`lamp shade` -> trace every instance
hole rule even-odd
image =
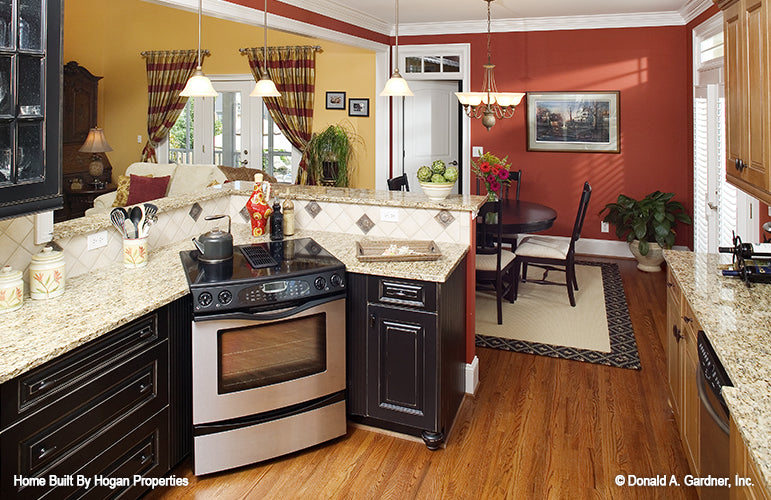
[[[274,82],[265,74],[257,81],[254,88],[250,94],[250,97],[280,97],[281,95],[276,86]]]
[[[198,67],[187,83],[184,89],[180,93],[181,96],[188,97],[215,97],[219,94],[213,87],[210,81],[203,72],[201,67],[199,65]]]
[[[413,92],[409,88],[407,81],[402,77],[397,69],[393,72],[392,76],[388,79],[380,96],[414,96]]]
[[[98,128],[91,128],[83,145],[79,150],[80,152],[97,153],[108,152],[113,150],[107,142],[104,136],[103,129],[96,127]]]

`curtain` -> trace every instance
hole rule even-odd
[[[143,52],[146,62],[148,90],[148,115],[147,130],[148,140],[142,151],[142,161],[151,162],[157,162],[156,149],[161,142],[168,136],[170,130],[186,105],[188,98],[179,95],[184,88],[187,81],[196,69],[198,50],[175,50],[173,51],[161,51]],[[201,51],[201,57],[208,55],[208,51]]]
[[[263,99],[273,120],[294,147],[303,152],[311,137],[315,84],[315,60],[318,47],[310,46],[292,46],[288,47],[268,47],[267,68],[268,75],[273,80],[281,94],[279,98],[273,97]],[[241,49],[241,53],[247,53],[249,65],[255,80],[259,80],[266,68],[263,48]],[[306,173],[306,164],[302,160],[298,174],[298,183],[305,183]]]

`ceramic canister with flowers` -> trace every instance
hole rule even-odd
[[[0,271],[0,313],[13,311],[21,308],[23,304],[24,284],[21,271],[15,270],[10,266],[6,264]]]
[[[507,157],[501,159],[489,152],[485,152],[477,162],[472,162],[472,171],[484,182],[487,192],[488,199],[492,201],[502,197],[502,186],[510,182],[509,178],[510,174],[509,169],[511,165],[507,163]]]
[[[33,299],[48,299],[60,296],[64,293],[65,287],[65,264],[63,252],[53,250],[52,246],[47,246],[39,253],[32,256],[29,268],[30,296]]]

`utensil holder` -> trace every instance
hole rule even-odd
[[[130,239],[123,238],[123,263],[126,268],[140,268],[146,266],[148,261],[148,244],[147,237],[142,238]]]

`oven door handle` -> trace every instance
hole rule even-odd
[[[298,306],[273,310],[264,313],[232,312],[225,312],[216,314],[209,316],[196,316],[193,321],[210,321],[226,319],[260,321],[273,321],[287,318],[304,311],[326,303],[344,298],[344,295],[340,296],[327,297],[306,302]]]
[[[697,366],[697,379],[696,381],[700,403],[702,404],[709,415],[720,429],[722,431],[727,435],[729,434],[729,427],[720,417],[708,398],[704,387],[705,381],[701,366]]]

